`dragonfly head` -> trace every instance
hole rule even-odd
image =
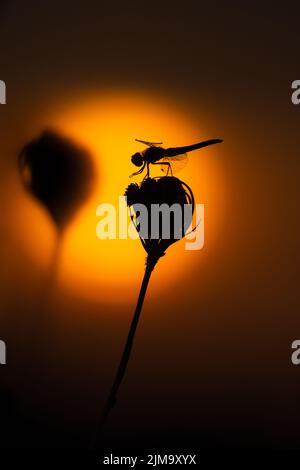
[[[140,153],[138,152],[133,155],[132,154],[131,160],[134,165],[140,167],[143,165],[144,161],[143,155]]]

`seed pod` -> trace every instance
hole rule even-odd
[[[80,147],[71,140],[52,131],[45,131],[37,138],[25,145],[19,156],[19,166],[23,182],[27,190],[41,203],[46,207],[58,229],[61,230],[66,226],[74,215],[78,207],[82,204],[89,194],[93,175],[93,168],[92,161],[88,152],[84,149]]]
[[[165,250],[171,245],[186,235],[188,229],[192,223],[192,218],[194,210],[194,197],[191,189],[183,182],[177,178],[172,176],[166,176],[159,178],[147,178],[139,185],[134,183],[129,185],[125,193],[127,200],[127,205],[131,208],[132,214],[132,219],[138,232],[143,246],[146,251],[153,259],[157,259],[165,254]],[[168,220],[164,221],[164,210]]]

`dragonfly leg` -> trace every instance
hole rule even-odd
[[[143,172],[141,171],[143,171],[145,167],[145,162],[142,167],[138,171],[131,174],[130,177],[136,176],[137,175],[141,173]]]
[[[169,162],[155,162],[152,164],[157,165],[166,165],[168,166],[166,174],[166,176],[168,176],[170,172],[171,176],[173,176],[171,165]]]

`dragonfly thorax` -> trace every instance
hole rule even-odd
[[[161,147],[155,146],[151,146],[144,151],[144,160],[148,163],[155,163],[164,157],[164,149]]]

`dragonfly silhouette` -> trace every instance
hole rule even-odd
[[[153,143],[137,139],[135,139],[136,141],[146,145],[148,147],[141,152],[138,152],[131,156],[131,160],[134,165],[141,168],[136,172],[130,175],[130,177],[140,174],[146,169],[147,173],[145,177],[149,177],[150,169],[149,171],[150,164],[163,166],[162,171],[166,170],[166,175],[173,174],[173,167],[176,167],[178,163],[184,166],[187,160],[187,154],[188,152],[222,142],[220,139],[213,139],[187,146],[166,148],[161,147],[162,142]]]

